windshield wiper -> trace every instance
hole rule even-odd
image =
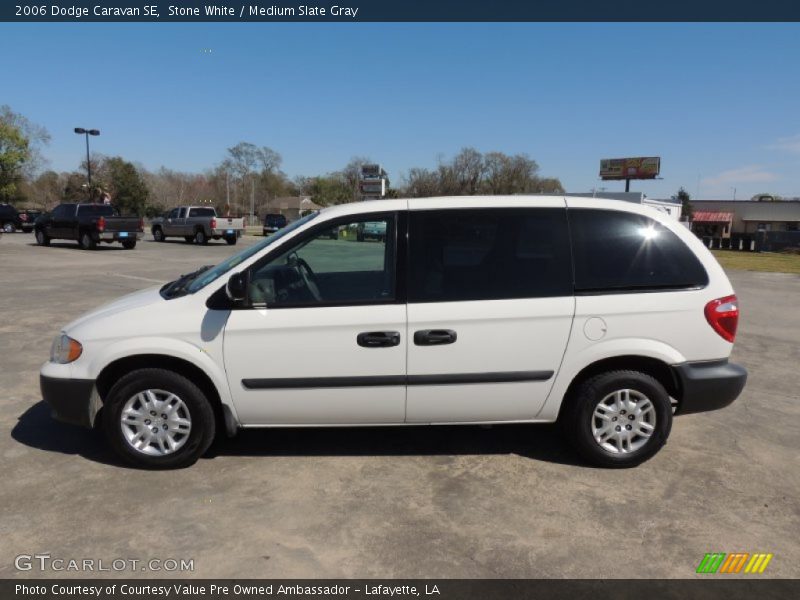
[[[206,265],[192,272],[182,275],[175,280],[164,285],[160,290],[161,295],[165,298],[173,298],[179,295],[185,294],[186,287],[198,276],[204,272],[212,268],[215,265]]]

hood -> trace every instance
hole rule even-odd
[[[64,332],[68,333],[88,321],[100,318],[108,318],[130,310],[165,302],[159,292],[161,286],[154,286],[154,287],[129,294],[111,302],[103,305],[85,314],[73,321],[63,328]]]

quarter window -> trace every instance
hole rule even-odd
[[[362,304],[389,302],[395,300],[395,220],[393,215],[340,223],[314,232],[284,252],[252,270],[250,278],[250,298],[252,303],[277,307],[296,306]]]
[[[490,209],[411,211],[409,235],[410,252],[408,302],[461,301],[564,296],[572,295],[571,267],[565,209]]]
[[[617,211],[586,209],[569,209],[570,230],[573,244],[576,292],[592,292],[652,289],[682,289],[705,286],[708,282],[708,277],[703,266],[694,254],[676,234],[658,223],[644,216]]]

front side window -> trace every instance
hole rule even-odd
[[[464,301],[567,296],[572,295],[572,279],[566,210],[555,208],[534,208],[530,209],[487,209],[412,211],[410,215],[409,241],[410,247],[408,296],[410,302]]]
[[[367,221],[354,219],[315,231],[288,249],[251,270],[249,291],[252,304],[277,307],[298,306],[362,304],[392,302],[395,298],[394,216],[387,216],[369,220],[369,234],[365,234]]]
[[[174,208],[167,214],[167,218],[170,219],[178,218],[179,210],[178,208]]]
[[[319,213],[314,212],[282,229],[277,233],[251,246],[246,247],[219,264],[199,274],[186,285],[186,293],[194,293],[208,285],[223,275],[278,241],[315,218]]]
[[[569,209],[570,229],[573,243],[575,278],[575,288],[577,292],[606,292],[653,289],[685,289],[705,286],[708,282],[708,277],[703,266],[695,255],[677,235],[662,225],[644,216],[618,211],[587,209]]]

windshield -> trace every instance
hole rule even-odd
[[[315,212],[304,217],[284,228],[262,241],[235,254],[226,260],[212,268],[199,274],[199,276],[185,287],[187,293],[194,293],[203,288],[227,272],[256,254],[262,250],[306,223],[318,215],[320,213]]]

